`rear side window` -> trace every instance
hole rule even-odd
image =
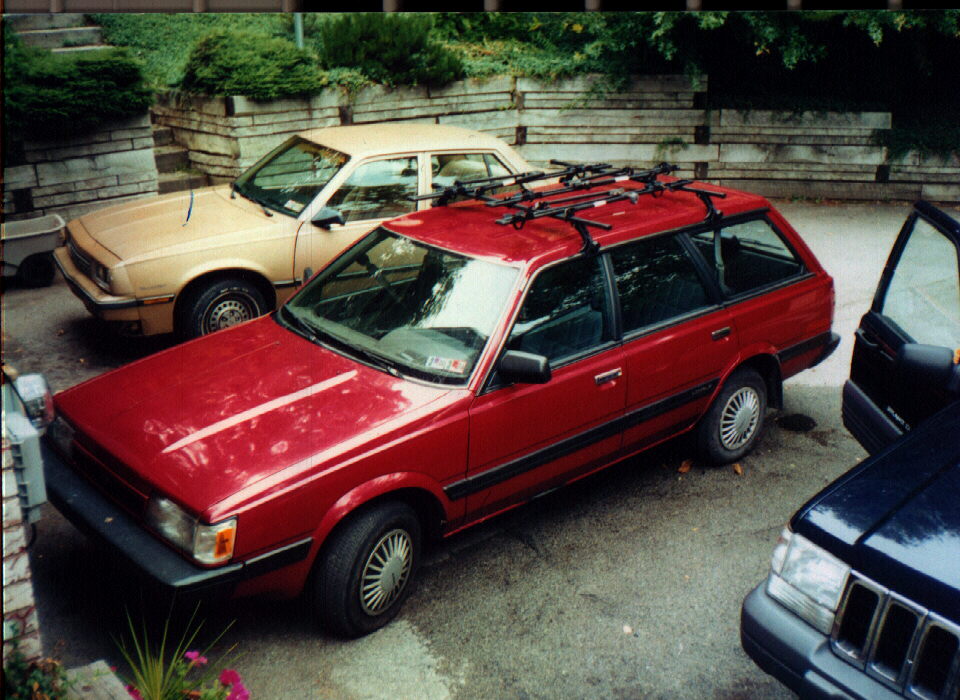
[[[960,280],[956,250],[951,241],[920,217],[902,253],[885,295],[881,312],[909,334],[915,342],[955,348],[960,346]]]
[[[604,282],[598,258],[592,256],[572,260],[544,270],[533,282],[522,307],[508,342],[508,348],[546,356],[554,366],[566,359],[583,354],[600,345],[611,336],[606,324]]]
[[[710,305],[710,300],[691,259],[675,236],[646,239],[610,251],[621,307],[624,334],[675,318]]]
[[[735,296],[780,283],[806,271],[796,255],[766,220],[759,219],[696,234],[690,237],[712,270],[724,295]]]

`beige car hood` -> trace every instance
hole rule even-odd
[[[96,211],[81,217],[79,221],[91,237],[118,258],[129,262],[148,257],[159,251],[171,252],[183,246],[196,247],[199,240],[227,235],[275,224],[292,224],[291,218],[276,213],[268,218],[259,205],[239,196],[231,200],[229,186],[194,190],[192,200],[189,191],[137,200]]]

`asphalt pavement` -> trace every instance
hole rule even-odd
[[[844,339],[835,354],[823,364],[786,382],[783,411],[771,412],[759,448],[741,463],[742,472],[696,465],[684,474],[677,470],[691,452],[683,440],[674,441],[429,548],[418,585],[394,624],[356,642],[331,638],[315,625],[302,601],[229,600],[199,611],[205,622],[199,640],[209,640],[231,624],[211,656],[236,645],[226,663],[238,669],[255,698],[457,698],[784,698],[792,695],[754,665],[739,646],[739,612],[742,599],[765,575],[775,538],[786,520],[807,499],[865,456],[840,423],[840,388],[848,370],[854,329],[869,304],[887,253],[910,208],[907,204],[775,202],[837,281],[835,329]],[[125,671],[117,643],[127,631],[126,613],[150,621],[164,618],[164,604],[136,587],[51,507],[46,505],[30,552],[44,648],[71,668],[103,659]],[[170,345],[170,338],[124,340],[104,331],[58,278],[52,287],[36,290],[6,287],[3,296],[3,359],[23,372],[41,371],[57,391]],[[812,418],[816,426],[805,432],[790,431],[782,418],[796,414]]]

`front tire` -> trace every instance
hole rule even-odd
[[[181,339],[191,339],[226,328],[262,315],[267,311],[267,304],[262,294],[256,286],[242,279],[227,277],[207,282],[191,292],[185,303],[178,330]]]
[[[346,637],[356,637],[368,634],[385,625],[395,617],[409,593],[419,564],[421,544],[421,526],[415,511],[404,502],[388,502],[351,516],[333,535],[317,564],[312,587],[315,609],[322,625],[332,633]]]
[[[51,254],[47,253],[32,254],[22,261],[17,270],[16,277],[19,284],[24,287],[35,288],[49,286],[53,281],[55,274],[55,267]]]
[[[732,373],[698,426],[696,438],[698,450],[702,458],[714,464],[726,464],[740,459],[753,449],[762,431],[767,404],[767,391],[765,382],[755,370],[744,367]]]

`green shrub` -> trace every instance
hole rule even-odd
[[[6,80],[4,91],[5,125],[10,138],[43,138],[58,134],[75,134],[95,128],[106,122],[145,113],[154,97],[145,85],[139,64],[122,50],[111,49],[70,54],[55,54],[47,50],[25,47],[9,28],[4,28],[4,73]]]
[[[14,639],[12,649],[3,668],[3,697],[12,700],[33,700],[37,698],[45,698],[49,700],[58,700],[65,697],[72,684],[67,678],[62,665],[56,660],[48,658],[28,662]]]
[[[181,87],[188,92],[222,96],[241,95],[261,100],[317,94],[327,83],[325,76],[319,71],[314,58],[307,50],[297,48],[291,41],[243,31],[214,31],[198,41],[188,59]]]
[[[373,81],[389,85],[416,84],[444,84],[463,77],[464,70],[460,59],[441,44],[430,37],[433,21],[430,15],[416,14],[347,13],[320,24],[319,31],[321,64],[326,68],[353,67]]]

